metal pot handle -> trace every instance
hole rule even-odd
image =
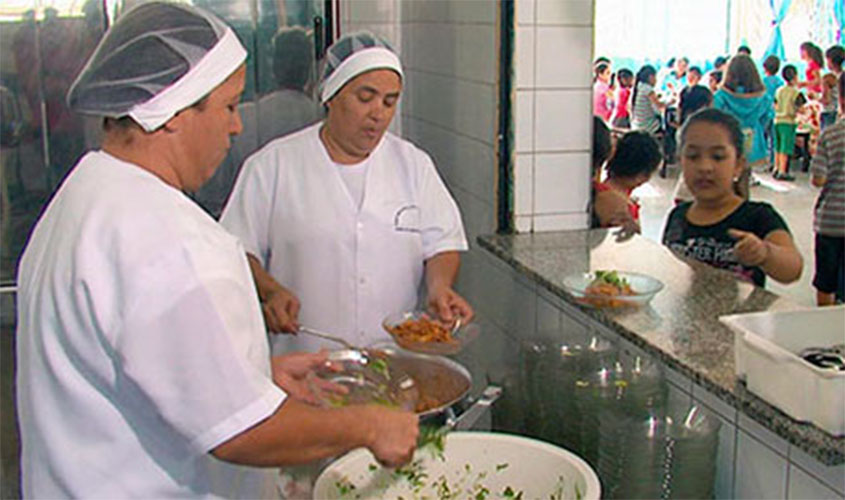
[[[466,430],[471,428],[483,414],[502,394],[502,388],[494,385],[488,385],[479,397],[464,411],[460,414],[456,415],[452,407],[446,408],[446,420],[445,427],[449,430]]]

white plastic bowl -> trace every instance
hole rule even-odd
[[[369,451],[361,449],[349,453],[328,466],[317,479],[314,490],[314,499],[443,498],[443,486],[447,485],[451,493],[459,492],[454,498],[473,498],[486,487],[488,499],[509,498],[505,493],[508,489],[514,499],[521,491],[523,500],[542,498],[598,500],[601,492],[599,480],[592,468],[575,454],[554,445],[524,437],[500,433],[474,432],[452,432],[446,436],[444,453],[438,457],[430,447],[418,450],[414,458],[413,470],[417,471],[418,481],[409,481],[408,476],[380,467]]]

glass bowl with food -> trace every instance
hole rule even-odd
[[[404,370],[392,363],[389,354],[375,349],[345,349],[329,352],[327,363],[309,373],[306,379],[310,389],[319,403],[326,407],[344,407],[349,405],[376,404],[392,408],[414,411],[419,395],[415,382]]]
[[[383,328],[392,336],[397,345],[409,351],[428,354],[443,355],[457,354],[480,334],[480,326],[473,322],[466,323],[460,317],[451,324],[447,324],[428,312],[418,311],[408,311],[390,315],[383,320]]]
[[[591,272],[575,274],[565,277],[563,283],[565,289],[574,296],[577,302],[584,305],[597,308],[614,308],[643,306],[649,303],[655,295],[663,289],[664,285],[660,280],[644,274],[612,270],[599,270]]]

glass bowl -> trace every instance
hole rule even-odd
[[[354,348],[330,352],[326,363],[318,369],[311,372],[306,379],[310,389],[320,403],[326,407],[342,407],[350,405],[373,404],[410,411],[414,410],[419,396],[415,382],[405,371],[393,364],[387,354],[374,349],[358,350]]]
[[[451,327],[442,323],[427,312],[418,310],[398,313],[387,316],[383,321],[383,327],[401,348],[414,352],[438,355],[446,355],[457,354],[480,334],[480,326],[476,323],[472,322],[464,324],[459,320]]]
[[[627,282],[632,293],[615,295],[592,293],[589,289],[597,278],[597,274],[604,271],[596,271],[588,273],[579,273],[566,276],[563,281],[564,288],[575,298],[578,303],[591,307],[600,308],[612,308],[644,306],[650,302],[654,296],[664,288],[664,284],[659,280],[648,275],[630,272],[616,271],[618,278]]]

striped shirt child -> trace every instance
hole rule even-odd
[[[820,136],[816,154],[813,158],[811,166],[811,174],[815,177],[824,177],[826,181],[816,204],[814,223],[814,231],[825,236],[845,237],[845,120],[841,119],[827,127]]]

